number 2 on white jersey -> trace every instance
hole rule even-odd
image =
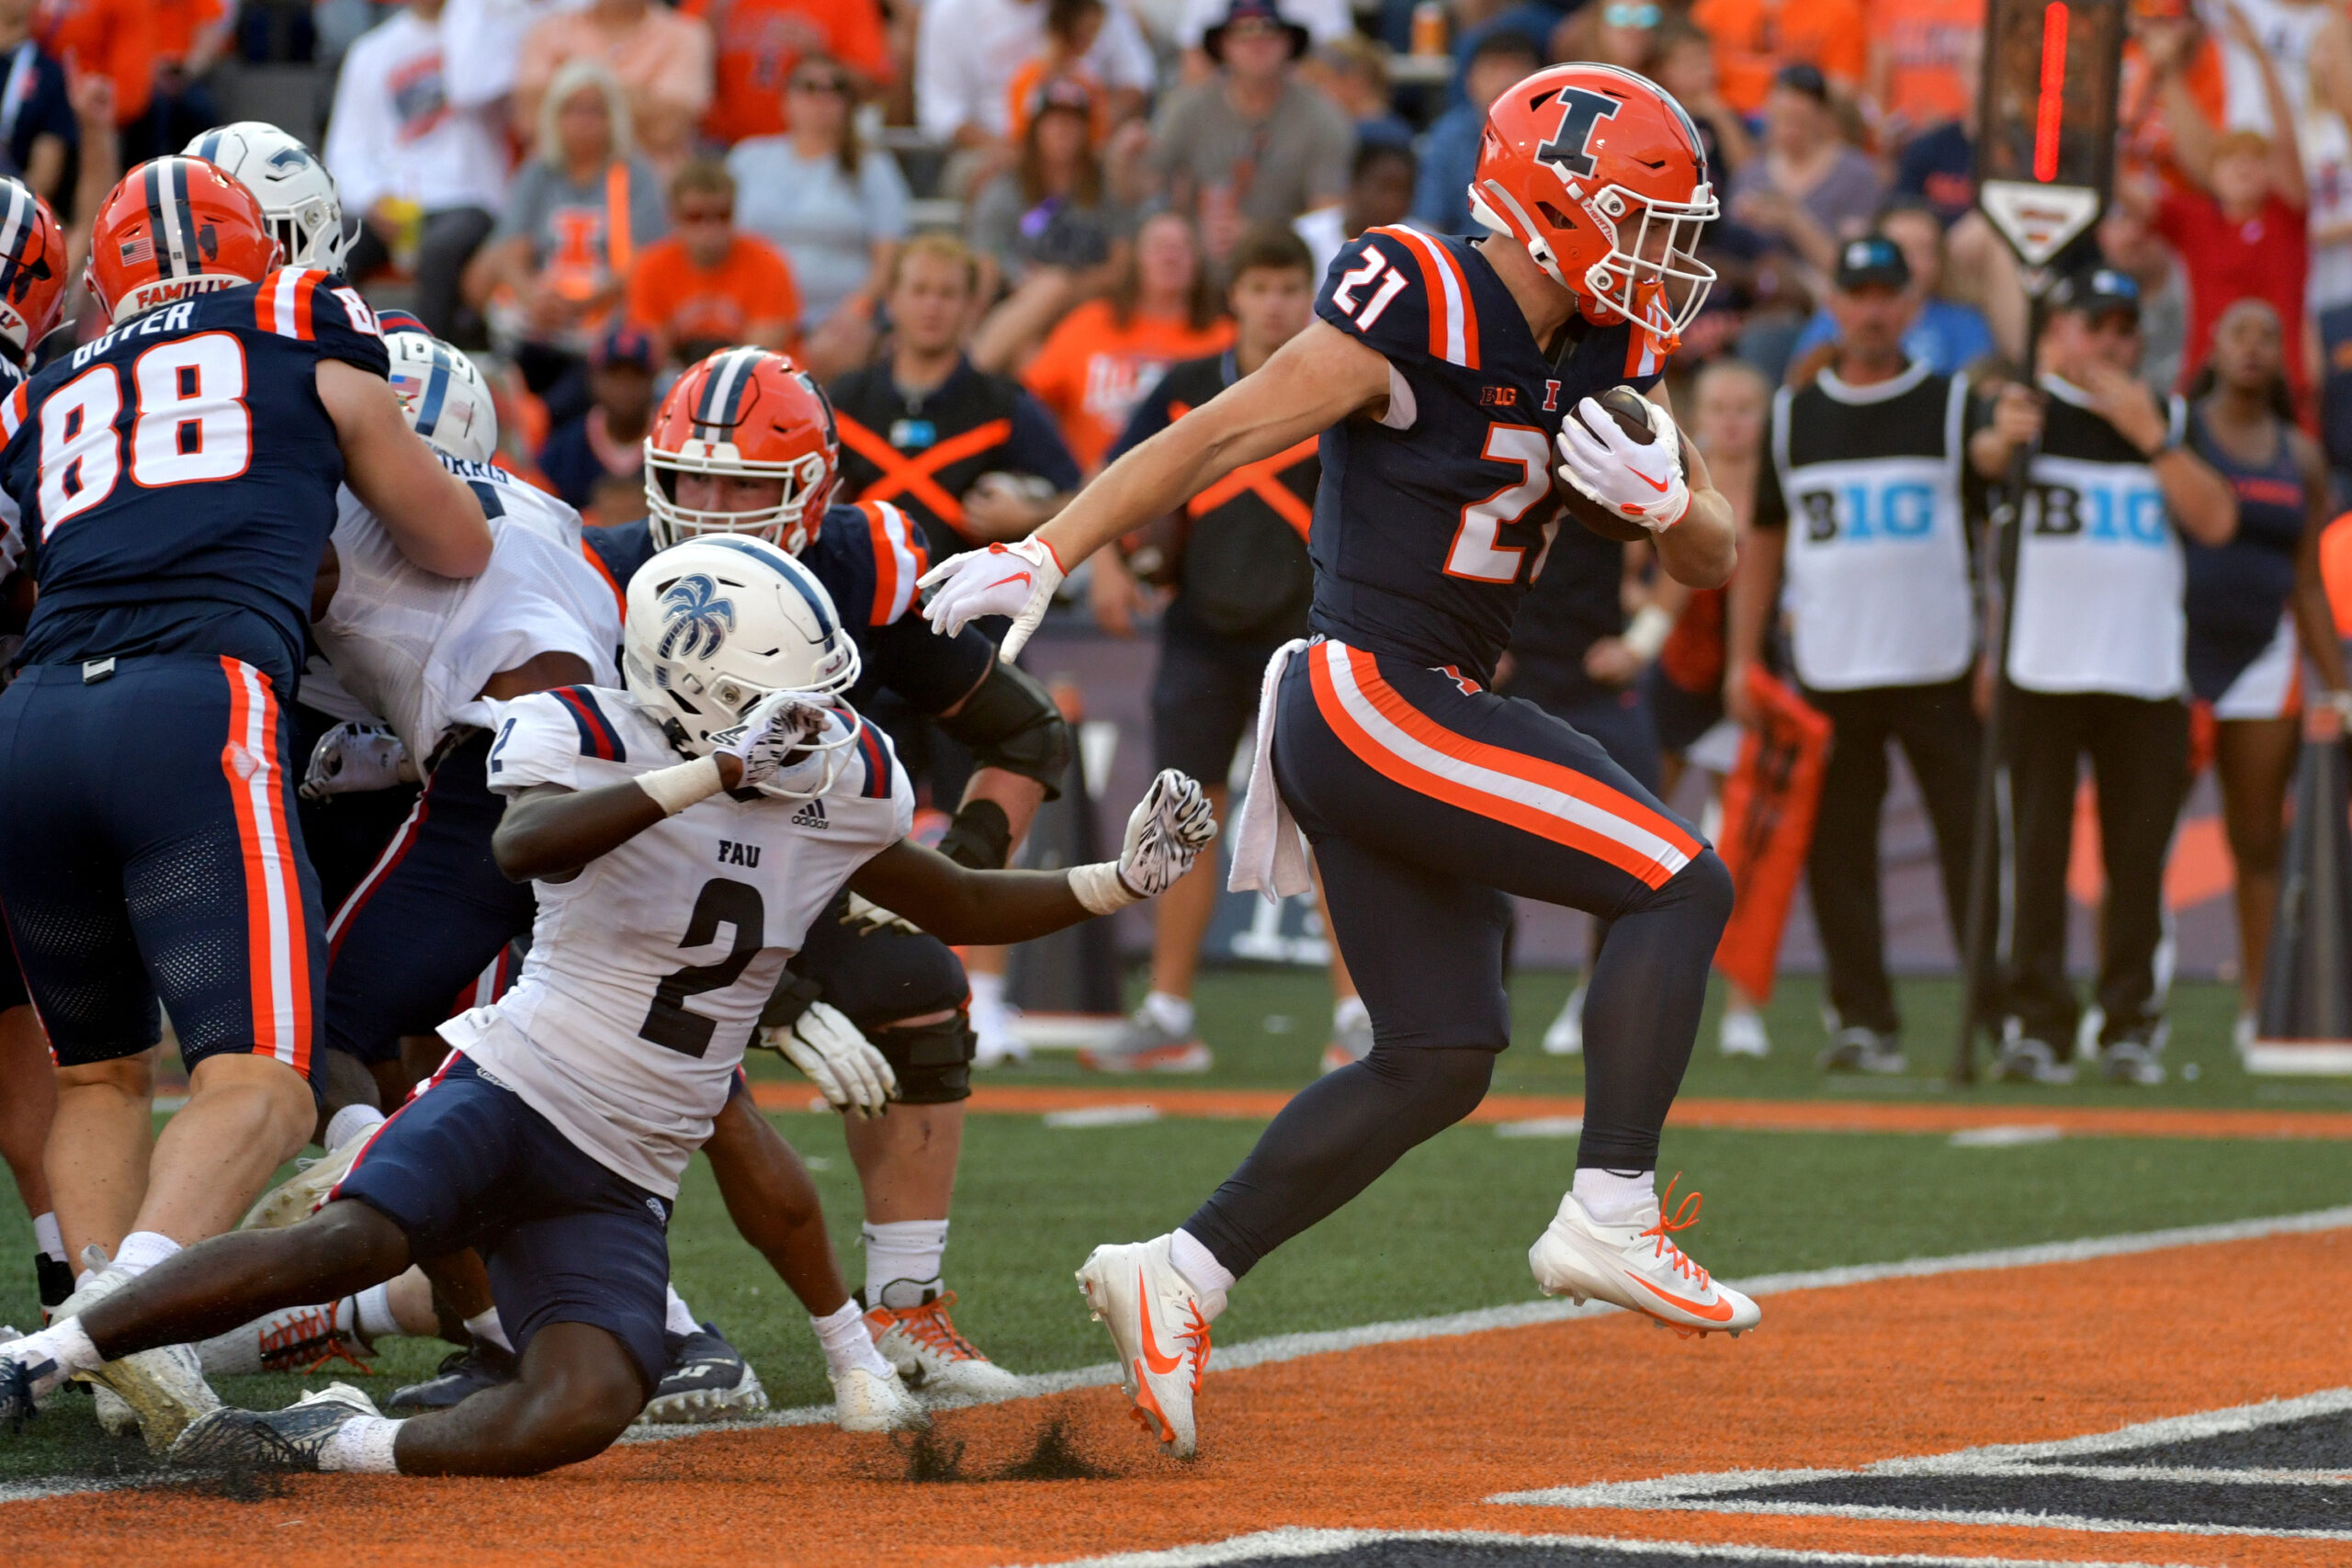
[[[1399,292],[1407,287],[1407,278],[1378,253],[1368,250],[1361,265],[1344,274],[1332,297],[1334,306],[1362,331],[1369,331]],[[1376,277],[1380,280],[1374,293],[1360,305],[1353,291],[1373,283]]]
[[[243,348],[230,333],[210,333],[157,345],[141,355],[132,369],[137,414],[130,440],[129,471],[134,484],[150,489],[238,477],[248,468],[254,449]],[[101,363],[50,396],[40,409],[40,493],[44,537],[62,523],[100,503],[114,491],[121,475],[123,457],[114,424],[123,407],[120,377],[115,366]]]
[[[1448,576],[1507,584],[1516,580],[1526,547],[1498,544],[1499,530],[1515,522],[1550,495],[1550,440],[1541,429],[1513,424],[1490,424],[1481,456],[1487,460],[1518,465],[1521,478],[1485,499],[1464,507],[1443,570]]]

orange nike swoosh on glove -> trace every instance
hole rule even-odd
[[[1010,575],[990,584],[990,588],[1019,582],[1032,582],[1033,574],[1027,571],[1018,573]]]
[[[1669,487],[1668,482],[1654,480],[1638,470],[1630,468],[1627,470],[1662,494],[1667,493]]]
[[[1734,1308],[1727,1300],[1719,1300],[1713,1309],[1677,1297],[1651,1284],[1645,1280],[1628,1271],[1626,1276],[1668,1303],[1699,1317],[1716,1322],[1726,1322],[1734,1314]]]
[[[1138,1271],[1138,1287],[1144,1342],[1143,1359],[1152,1372],[1159,1375],[1165,1375],[1176,1371],[1182,1363],[1182,1355],[1160,1356],[1149,1308],[1149,1292],[1140,1266]]]

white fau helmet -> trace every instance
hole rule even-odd
[[[693,758],[711,754],[714,736],[738,724],[753,705],[774,692],[791,691],[828,704],[854,687],[862,669],[857,648],[821,582],[781,547],[752,536],[728,535],[692,538],[657,553],[629,580],[624,626],[622,665],[626,688],[682,750]],[[855,721],[811,743],[811,749],[832,753],[816,795],[831,786],[857,738]]]
[[[321,269],[340,275],[345,271],[348,246],[356,231],[346,229],[336,182],[322,163],[298,139],[275,125],[243,120],[207,130],[190,141],[183,154],[200,157],[220,166],[251,191],[262,207],[272,234],[284,248],[286,266]]]
[[[483,376],[464,353],[449,344],[415,331],[387,332],[384,340],[390,362],[390,379],[409,426],[438,451],[457,457],[488,464],[498,450],[498,427],[492,394]]]

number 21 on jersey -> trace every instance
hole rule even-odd
[[[128,468],[132,483],[149,489],[235,478],[250,465],[253,446],[244,351],[233,334],[217,331],[159,344],[140,354],[130,371],[135,416],[128,440]],[[50,396],[40,407],[39,491],[44,538],[61,524],[103,502],[116,489],[126,467],[125,440],[115,427],[124,407],[123,378],[115,364],[101,362]]]

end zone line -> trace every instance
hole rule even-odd
[[[2082,1262],[2160,1250],[2352,1228],[2352,1204],[2288,1215],[1928,1258],[1770,1274],[1731,1282],[1748,1294],[1760,1296],[1946,1274]],[[1216,1348],[1208,1375],[1378,1345],[1454,1337],[1618,1313],[1622,1309],[1596,1303],[1576,1305],[1558,1300],[1539,1301],[1330,1330],[1280,1335]],[[1000,1395],[942,1402],[930,1408],[943,1410],[1047,1396],[1121,1382],[1121,1368],[1114,1362],[1023,1377],[1020,1387]],[[717,1430],[827,1424],[833,1416],[830,1404],[772,1412],[742,1421],[673,1427],[634,1426],[622,1441],[661,1441]]]

